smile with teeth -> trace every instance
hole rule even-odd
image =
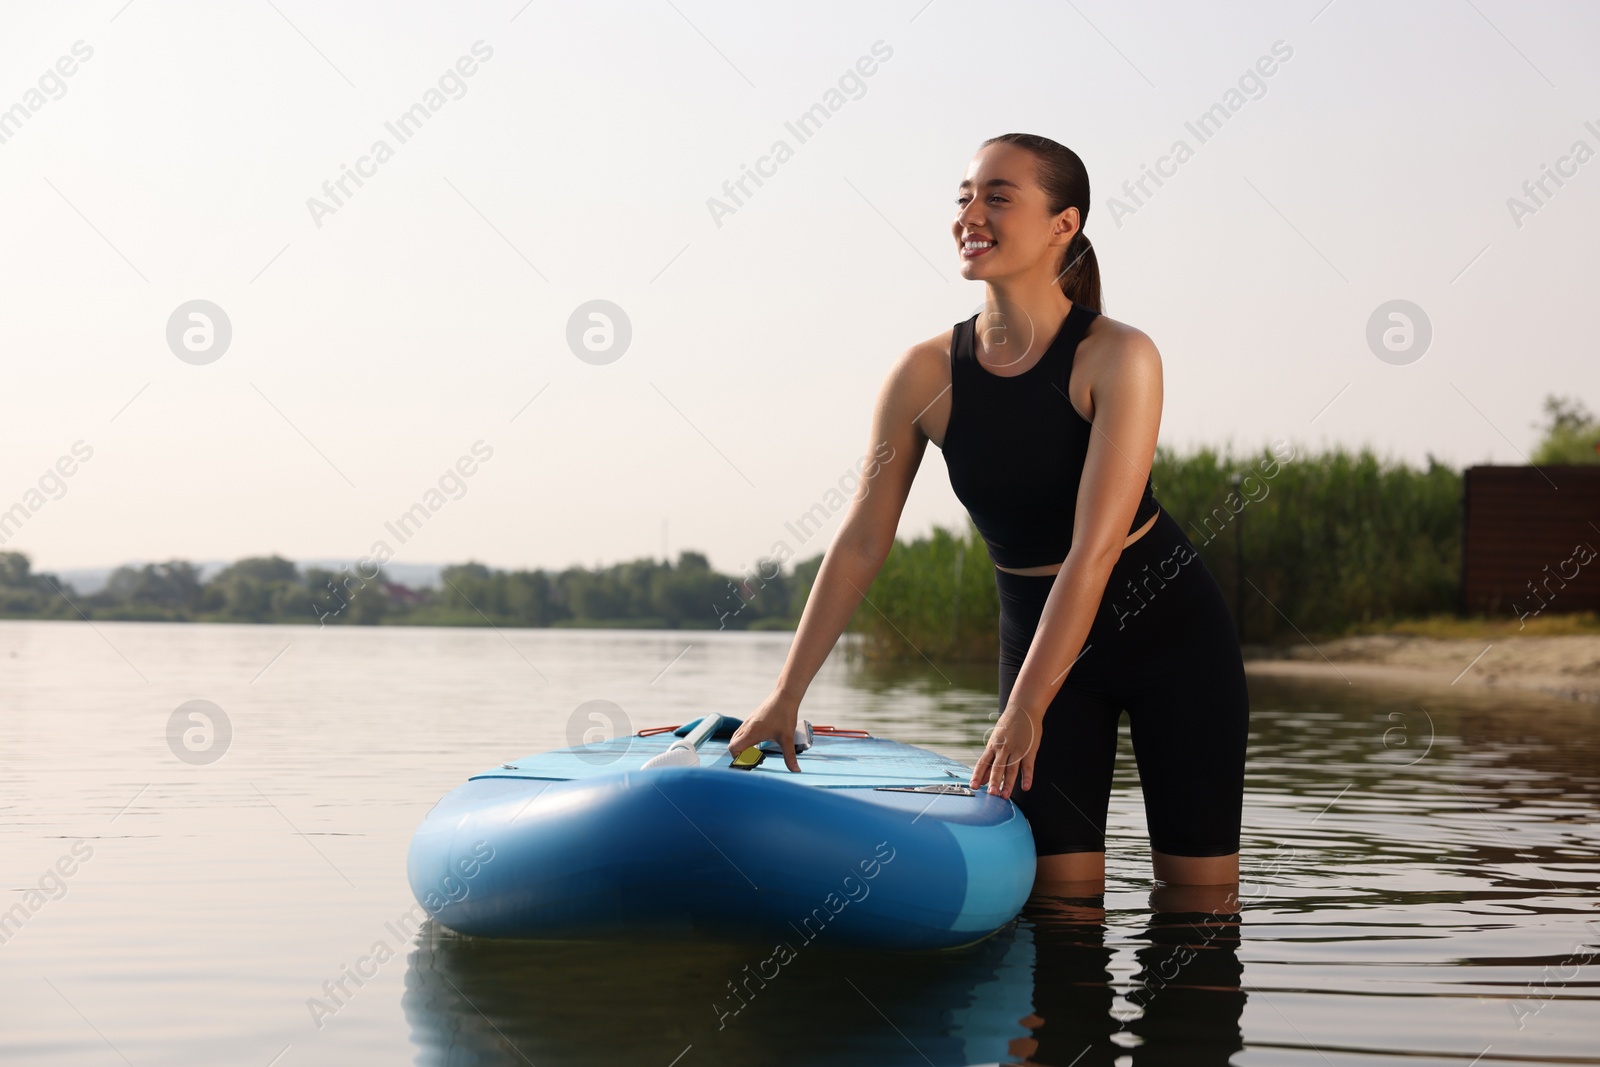
[[[994,246],[995,242],[989,240],[969,238],[963,241],[962,255],[968,258],[975,258],[984,254]]]

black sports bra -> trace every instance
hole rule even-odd
[[[1000,567],[1023,568],[1062,563],[1071,548],[1078,489],[1093,427],[1078,413],[1066,395],[1076,349],[1097,312],[1075,302],[1053,340],[1034,366],[1020,374],[1005,378],[981,367],[975,355],[974,334],[978,315],[955,325],[951,348],[951,409],[942,451],[952,487],[986,542],[992,561]],[[1140,528],[1158,509],[1149,476],[1129,533]]]

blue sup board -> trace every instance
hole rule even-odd
[[[994,933],[1018,915],[1035,879],[1032,831],[1012,801],[969,789],[970,768],[929,751],[855,731],[834,733],[820,727],[798,759],[803,773],[788,772],[780,754],[741,770],[725,748],[739,719],[709,716],[670,730],[537,754],[474,776],[438,801],[414,834],[407,861],[409,883],[420,904],[443,926],[467,935],[532,939],[591,939],[650,935],[786,939],[791,946],[817,941],[848,947],[939,949],[968,945]]]

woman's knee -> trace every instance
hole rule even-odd
[[[1237,887],[1239,879],[1239,855],[1237,851],[1225,855],[1205,856],[1175,855],[1152,849],[1152,865],[1155,878],[1160,882],[1172,887]]]
[[[1049,883],[1053,886],[1059,883],[1098,883],[1103,886],[1105,874],[1105,853],[1101,851],[1074,851],[1037,856],[1035,883],[1037,889],[1042,883]]]

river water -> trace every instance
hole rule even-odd
[[[1104,900],[1039,900],[996,938],[942,955],[849,953],[809,946],[734,1017],[717,1015],[729,981],[769,953],[740,943],[606,944],[475,942],[428,925],[414,937],[396,923],[413,908],[403,868],[410,833],[437,798],[475,772],[567,742],[599,712],[623,730],[682,722],[708,711],[744,716],[772,685],[791,635],[0,622],[0,1062],[50,1065],[671,1064],[1290,1064],[1600,1063],[1600,708],[1537,696],[1450,689],[1440,693],[1254,677],[1240,923],[1151,910],[1144,825],[1131,749],[1122,739]],[[853,665],[838,652],[817,679],[802,711],[811,721],[859,727],[972,762],[994,701],[994,671],[922,664],[883,673]],[[372,975],[330,995],[352,966]]]

